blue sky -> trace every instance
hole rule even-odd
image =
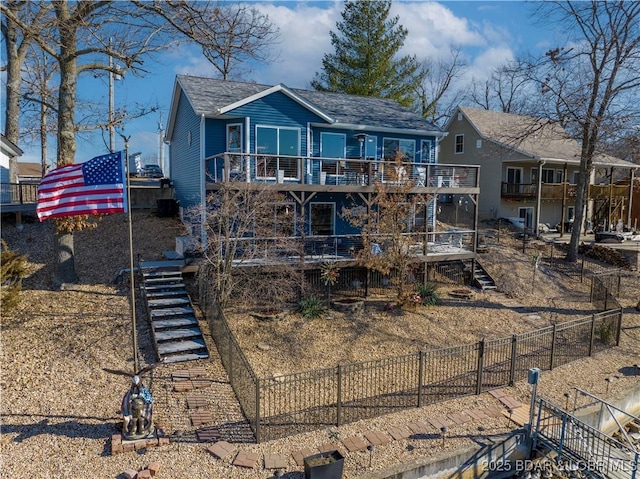
[[[554,33],[548,26],[536,24],[530,16],[533,5],[529,2],[493,1],[460,1],[438,2],[395,0],[390,14],[400,16],[400,23],[410,31],[401,54],[414,54],[420,59],[446,58],[452,46],[460,47],[468,65],[465,80],[486,78],[495,67],[523,52],[541,52],[553,45]],[[291,87],[307,88],[315,73],[321,69],[321,60],[324,53],[333,52],[328,31],[336,31],[336,22],[341,20],[343,2],[262,2],[252,4],[268,16],[280,28],[281,40],[273,49],[280,59],[268,65],[257,65],[245,79],[271,85],[281,83]],[[198,76],[215,76],[215,71],[202,56],[198,48],[184,46],[167,52],[144,64],[151,71],[143,78],[127,75],[115,84],[115,102],[117,108],[126,107],[131,111],[135,103],[158,104],[165,126],[176,74],[188,74]],[[128,122],[120,132],[130,137],[130,152],[140,151],[149,163],[158,156],[158,126],[160,112]],[[108,104],[108,86],[105,78],[83,79],[80,97]],[[103,136],[99,134],[93,137],[78,138],[76,161],[84,161],[105,152]],[[38,144],[20,144],[25,151],[21,161],[40,161]],[[123,142],[116,133],[116,149],[123,149]],[[50,158],[55,159],[55,151],[51,151]]]

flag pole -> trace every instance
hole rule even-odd
[[[134,369],[136,375],[140,370],[139,365],[137,341],[136,312],[135,278],[134,269],[133,237],[132,230],[132,219],[131,196],[130,181],[128,152],[129,146],[129,138],[123,136],[125,148],[124,152],[125,158],[125,166],[127,189],[127,203],[129,247],[130,277],[130,304],[131,320]]]

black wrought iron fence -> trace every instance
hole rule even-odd
[[[521,334],[448,348],[423,351],[397,356],[266,378],[258,378],[244,355],[223,314],[214,307],[207,293],[205,284],[201,284],[201,301],[219,352],[233,388],[258,442],[269,440],[333,425],[340,425],[405,409],[475,394],[494,388],[509,385],[526,378],[529,368],[536,367],[546,370],[592,354],[619,343],[622,315],[620,307],[586,317]],[[602,284],[595,275],[593,283]]]

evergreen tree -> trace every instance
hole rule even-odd
[[[338,92],[373,97],[392,99],[409,108],[415,100],[415,93],[425,74],[414,56],[405,56],[397,59],[396,54],[402,47],[408,32],[403,26],[398,24],[399,17],[388,18],[392,0],[347,0],[342,15],[343,21],[337,23],[338,33],[331,31],[331,42],[335,50],[334,54],[325,54],[322,61],[324,70],[316,75],[311,84],[316,90]]]

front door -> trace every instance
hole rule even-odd
[[[534,208],[532,207],[519,207],[519,218],[521,219],[521,223],[523,227],[531,229],[533,228],[533,224]]]

